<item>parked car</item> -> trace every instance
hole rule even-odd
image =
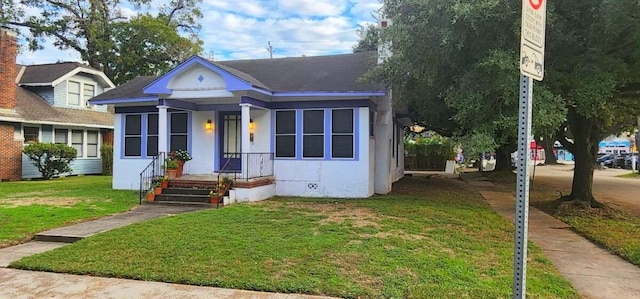
[[[629,153],[622,153],[617,155],[616,155],[612,163],[612,168],[624,168],[625,166],[625,160],[628,154]]]
[[[624,162],[624,168],[628,169],[632,169],[632,165],[633,157],[635,157],[636,167],[637,170],[638,168],[638,154],[636,151],[635,153],[629,154],[626,155]]]
[[[598,158],[597,157],[596,163],[599,165],[605,166],[610,168],[613,167],[613,163],[615,159],[616,155],[614,154],[606,154],[602,156]]]

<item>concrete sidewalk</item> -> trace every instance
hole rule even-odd
[[[554,264],[562,275],[571,282],[582,297],[586,298],[640,298],[640,268],[598,247],[586,239],[573,232],[569,225],[545,213],[534,207],[529,207],[528,238],[542,248],[544,253]],[[515,217],[515,196],[510,192],[497,192],[494,185],[482,178],[470,176],[463,176],[463,179],[476,189],[497,213],[513,222]]]
[[[0,268],[0,298],[62,298],[66,299],[79,298],[171,298],[222,298],[283,299],[320,299],[329,297],[249,291],[185,285],[155,282],[110,278],[39,272]]]
[[[203,209],[202,207],[186,206],[141,205],[130,211],[120,214],[109,216],[99,219],[76,224],[47,231],[36,234],[34,241],[10,247],[0,249],[0,267],[6,267],[12,262],[27,256],[52,250],[87,237],[103,232],[146,220],[178,214]]]
[[[0,298],[144,298],[243,298],[266,299],[317,299],[330,297],[248,291],[144,281],[53,273],[20,270],[3,268],[24,257],[52,250],[90,236],[138,222],[207,208],[190,206],[182,206],[142,205],[128,212],[78,224],[55,229],[37,234],[35,241],[0,249]]]

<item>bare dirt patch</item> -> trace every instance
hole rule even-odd
[[[380,226],[379,221],[385,217],[365,208],[355,207],[344,203],[328,204],[293,202],[292,202],[286,204],[287,207],[297,209],[312,211],[314,215],[317,214],[327,217],[319,221],[320,224],[335,223],[341,224],[347,222],[348,222],[357,227],[365,227],[369,226],[379,228]]]
[[[81,198],[71,198],[67,197],[63,198],[49,197],[45,197],[39,196],[41,197],[20,198],[16,198],[0,199],[0,205],[7,205],[11,207],[27,206],[32,205],[39,205],[62,206],[72,206],[86,199]]]

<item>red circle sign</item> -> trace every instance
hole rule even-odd
[[[542,5],[544,1],[545,0],[529,0],[529,3],[534,10],[538,10]],[[535,3],[536,2],[538,3]]]

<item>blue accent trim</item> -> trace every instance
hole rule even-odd
[[[224,112],[219,112],[218,115],[219,117],[218,122],[220,130],[219,129],[220,134],[219,138],[220,142],[218,144],[219,151],[218,158],[220,167],[223,167],[224,152],[224,132],[225,128],[224,123],[224,115],[236,115],[240,116],[240,132],[239,137],[236,130],[236,141],[238,137],[242,138],[242,130],[241,112],[231,111],[226,111]],[[228,166],[228,170],[239,171],[241,170],[241,158],[230,158],[237,161],[231,161]],[[242,142],[240,142],[240,143],[242,147]],[[234,166],[238,166],[235,169]],[[238,128],[235,129],[238,130]]]
[[[165,99],[161,100],[160,105],[164,105],[170,108],[180,109],[185,110],[198,110],[198,105],[194,103],[184,101],[180,100]]]
[[[263,108],[271,108],[270,105],[270,103],[256,99],[250,97],[244,96],[242,96],[241,99],[241,103],[245,104],[246,103],[255,106]]]
[[[271,116],[271,131],[270,135],[271,147],[270,145],[271,151],[274,155],[274,160],[275,158],[275,115],[276,111],[274,110],[270,110]]]
[[[325,110],[324,108],[325,118],[325,143],[324,141],[325,146],[324,151],[325,151],[324,155],[324,159],[327,160],[331,160],[331,110],[330,108],[326,108]]]
[[[155,106],[137,106],[135,107],[115,107],[115,113],[118,114],[126,114],[139,113],[158,112],[158,108]]]
[[[232,91],[251,90],[252,86],[245,81],[240,79],[209,61],[201,57],[194,55],[178,66],[164,75],[152,82],[143,89],[144,94],[168,94],[173,93],[171,89],[167,88],[168,83],[175,77],[195,64],[201,65],[221,76],[225,81],[227,91],[234,92]]]
[[[303,145],[302,140],[303,136],[302,132],[303,120],[303,114],[302,110],[297,109],[299,110],[295,110],[296,118],[296,160],[301,160],[302,158],[302,147]]]
[[[102,99],[95,99],[89,100],[89,103],[93,105],[117,104],[124,103],[132,103],[147,102],[158,101],[158,97],[144,97],[142,98],[124,98]]]
[[[359,152],[360,142],[359,135],[360,123],[359,118],[360,112],[358,108],[354,108],[353,110],[355,114],[354,119],[354,159],[355,161],[359,161]],[[368,128],[368,124],[367,122],[367,126]]]
[[[304,101],[282,102],[271,102],[267,108],[274,109],[302,109],[325,108],[342,108],[365,107],[370,107],[375,104],[371,101],[367,99],[360,100],[335,100],[313,101]]]
[[[196,110],[199,111],[240,111],[240,108],[239,104],[198,104]]]
[[[218,171],[220,169],[221,165],[219,165],[219,158],[218,158],[220,154],[218,148],[219,143],[220,137],[220,133],[221,131],[219,127],[214,127],[213,133],[214,135],[213,159],[214,163],[214,171]],[[214,118],[213,123],[216,124],[219,122],[219,113],[218,111],[214,111]]]
[[[336,91],[282,91],[280,92],[272,92],[271,95],[275,97],[339,97],[346,97],[344,96],[353,97],[360,97],[381,96],[385,96],[387,91],[354,91],[352,92]]]
[[[140,157],[143,158],[147,157],[148,128],[148,113],[144,113],[146,114],[142,114],[141,121],[142,122],[141,127],[141,153]]]

